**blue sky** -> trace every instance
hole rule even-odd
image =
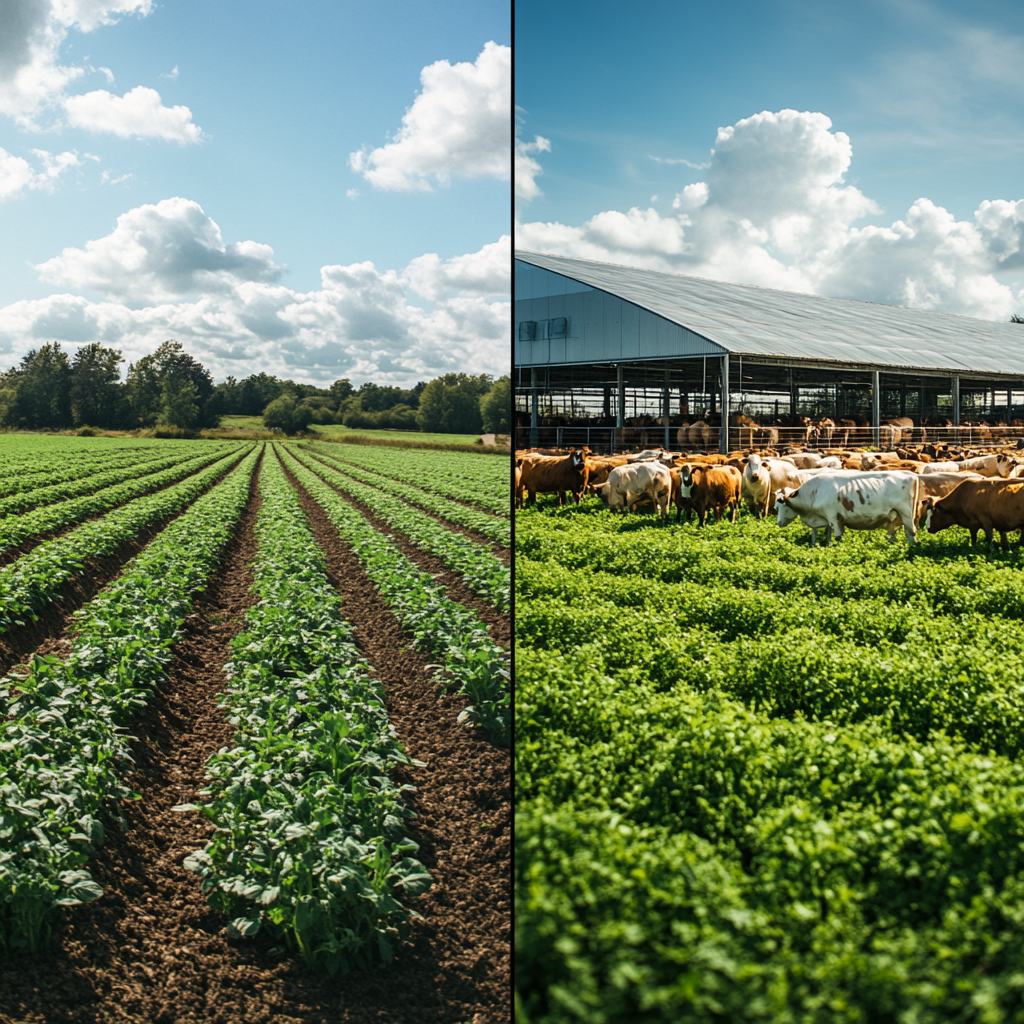
[[[510,16],[507,1],[311,3],[119,0],[12,0],[0,16],[0,64],[18,71],[0,80],[0,367],[42,341],[105,341],[135,358],[166,337],[177,337],[220,377],[264,370],[320,383],[344,375],[359,379],[414,381],[454,369],[501,373],[508,361],[509,110]]]
[[[843,295],[1002,319],[1024,307],[1024,262],[1024,6],[1010,2],[946,3],[903,0],[729,2],[725,4],[519,1],[516,7],[516,89],[521,163],[530,173],[519,175],[517,246],[762,285]]]

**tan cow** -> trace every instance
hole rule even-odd
[[[680,478],[680,494],[688,499],[697,513],[699,525],[703,527],[709,510],[714,509],[717,522],[721,522],[723,510],[730,509],[733,524],[737,521],[741,495],[742,477],[738,470],[730,466],[696,466],[683,467]]]

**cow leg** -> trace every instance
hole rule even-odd
[[[903,528],[908,545],[913,545],[916,541],[916,526],[912,516],[901,516]],[[893,540],[895,540],[895,529],[893,532]]]
[[[715,505],[715,509],[716,523],[721,523],[722,517],[722,506]]]
[[[971,546],[975,546],[977,542],[978,531],[977,527],[970,530],[970,542]]]
[[[999,532],[1001,540],[1001,546],[1004,550],[1008,549],[1009,545],[1007,534],[1005,531],[1000,530]]]

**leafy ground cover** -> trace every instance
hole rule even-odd
[[[0,798],[0,945],[7,952],[33,952],[46,944],[54,908],[87,902],[103,894],[86,867],[93,849],[104,841],[104,817],[120,823],[119,801],[133,795],[122,779],[132,760],[124,729],[152,696],[193,599],[212,571],[248,498],[249,482],[260,452],[254,448],[240,466],[161,533],[126,568],[125,572],[81,611],[69,658],[34,657],[27,673],[6,676],[0,694],[0,767],[3,771]]]
[[[136,473],[122,474],[120,482],[93,492],[42,506],[18,516],[9,516],[0,523],[0,552],[6,551],[32,538],[101,513],[198,471],[237,447],[210,446],[191,458],[178,456],[142,467],[143,475]]]
[[[322,461],[305,455],[305,465],[332,484],[366,505],[373,513],[423,550],[435,555],[439,560],[457,571],[471,590],[499,610],[508,610],[510,603],[510,570],[490,550],[463,535],[452,532],[432,518],[399,498],[392,497],[376,488],[364,485],[352,477],[333,469]]]
[[[352,445],[337,452],[325,445],[312,445],[311,449],[395,479],[464,503],[481,507],[498,516],[508,516],[510,505],[507,495],[510,484],[510,469],[508,460],[480,460],[463,454],[426,451],[365,450]]]
[[[202,877],[209,903],[229,916],[229,934],[247,937],[263,930],[329,973],[393,959],[395,942],[408,938],[409,911],[397,898],[421,894],[430,885],[430,874],[412,857],[418,846],[405,835],[404,787],[390,779],[396,766],[409,763],[389,724],[382,691],[353,643],[351,626],[339,617],[341,600],[326,579],[324,556],[316,544],[296,494],[275,456],[264,461],[260,482],[262,502],[256,524],[255,590],[261,596],[232,645],[231,684],[221,701],[238,728],[233,745],[210,759],[206,803],[183,805],[180,810],[201,810],[217,827],[214,839],[185,863]]]
[[[403,627],[412,635],[414,647],[437,654],[445,660],[436,667],[438,680],[445,688],[468,695],[473,703],[463,713],[465,718],[477,723],[497,743],[508,744],[510,729],[510,696],[508,662],[504,651],[492,641],[485,626],[473,612],[450,599],[430,575],[417,569],[394,542],[375,530],[363,515],[325,483],[320,472],[324,467],[303,451],[282,451],[284,463],[323,510],[342,538],[347,541]]]
[[[0,631],[13,625],[20,625],[43,605],[55,598],[63,584],[83,571],[87,560],[107,554],[117,549],[120,544],[135,537],[147,527],[175,513],[193,501],[243,457],[247,446],[229,452],[207,468],[164,490],[131,501],[105,516],[88,522],[53,540],[42,543],[0,570]]]
[[[64,500],[81,494],[92,493],[108,486],[130,479],[143,473],[147,474],[186,460],[189,453],[180,450],[174,453],[149,450],[124,453],[84,465],[80,463],[70,468],[65,457],[59,470],[56,466],[44,472],[37,486],[27,487],[0,499],[0,517],[24,512],[42,505]]]
[[[442,517],[450,522],[474,531],[506,547],[510,545],[511,538],[510,522],[466,506],[424,488],[402,482],[333,456],[329,449],[322,447],[314,450],[314,454],[321,460],[360,481]]]
[[[90,474],[134,462],[139,463],[170,454],[166,448],[162,451],[144,443],[128,447],[109,448],[98,451],[54,450],[50,448],[30,449],[19,455],[8,451],[0,443],[0,496],[11,496],[55,484],[78,480]]]
[[[655,528],[648,517],[543,508],[517,513],[517,1011],[521,1021],[857,1021],[1012,1021],[1024,1015],[1024,979],[1019,952],[1024,919],[1024,769],[1020,761],[1024,720],[1022,556],[967,548],[960,534],[926,537],[913,561],[878,536],[849,534],[842,545],[812,551],[801,534],[744,516],[738,526]]]

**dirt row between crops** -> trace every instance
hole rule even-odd
[[[397,495],[388,495],[406,501],[418,511],[452,532],[460,534],[487,548],[506,565],[510,564],[511,551],[509,547],[504,546],[482,534],[447,519],[429,510],[417,506],[415,502]],[[318,456],[315,451],[311,451],[312,458],[331,469],[337,469]],[[364,467],[351,463],[342,463],[368,472]],[[356,481],[366,486],[374,487],[374,484],[368,484],[362,481]],[[381,493],[388,494],[385,490],[381,489]],[[396,483],[405,483],[396,479]],[[452,500],[445,497],[445,501]]]
[[[35,621],[26,613],[23,626],[13,628],[0,633],[0,676],[35,653],[61,655],[67,647],[61,640],[74,619],[74,612],[89,602],[104,588],[120,576],[126,563],[137,555],[166,527],[189,509],[197,500],[222,481],[237,464],[212,482],[194,499],[177,512],[157,522],[143,531],[135,538],[122,544],[112,554],[84,561],[84,571],[59,588],[52,602],[36,610]],[[67,530],[42,537],[32,542],[30,548],[83,525],[83,521],[69,526]],[[18,551],[19,557],[28,551]],[[115,511],[111,509],[101,515]]]
[[[487,626],[493,641],[508,650],[511,642],[511,631],[510,616],[497,610],[472,592],[458,573],[447,566],[438,558],[422,550],[400,533],[395,526],[378,517],[364,504],[342,488],[322,479],[329,487],[366,517],[375,529],[383,535],[389,536],[399,547],[405,556],[421,570],[434,576],[443,586],[450,599],[474,611]]]
[[[408,802],[417,815],[409,833],[421,845],[417,855],[434,876],[435,886],[411,902],[424,919],[416,930],[414,950],[401,956],[390,976],[381,977],[382,992],[402,999],[401,1009],[386,1001],[386,1020],[398,1022],[501,1022],[509,1020],[511,889],[511,760],[509,751],[497,749],[455,719],[468,701],[461,695],[441,696],[423,657],[409,649],[409,639],[347,544],[342,541],[322,510],[290,472],[318,542],[327,554],[329,576],[343,597],[342,614],[356,626],[355,640],[385,687],[389,716],[409,756],[427,762],[426,768],[410,767],[400,775],[417,787]]]
[[[480,512],[499,519],[506,518],[492,509],[471,502],[467,500],[453,498],[447,495],[438,495],[446,500],[476,512]],[[360,463],[354,462],[332,454],[331,458],[346,465],[350,465],[368,472],[374,472],[396,482],[410,486],[407,481],[394,477],[380,469],[368,467]],[[303,449],[311,454],[317,455],[316,449],[307,448]],[[487,541],[492,544],[495,542]]]
[[[253,603],[251,570],[257,502],[255,490],[220,566],[185,624],[185,637],[174,646],[167,679],[141,721],[133,725],[137,769],[130,781],[142,798],[123,807],[131,831],[121,834],[112,826],[89,866],[106,895],[94,903],[72,909],[55,927],[54,950],[48,959],[19,958],[0,967],[0,1023],[104,1022],[317,1024],[336,1021],[480,1022],[507,1020],[509,897],[509,759],[454,723],[465,698],[446,698],[439,703],[422,658],[403,649],[405,638],[352,555],[347,553],[317,507],[314,529],[327,550],[333,577],[346,598],[345,614],[357,626],[357,639],[387,688],[392,721],[411,755],[429,763],[405,777],[420,788],[411,801],[419,814],[410,831],[438,883],[415,903],[425,919],[414,926],[414,943],[401,951],[391,969],[333,979],[308,973],[300,962],[269,954],[269,941],[229,942],[223,915],[207,907],[196,878],[182,868],[183,858],[206,843],[213,830],[198,814],[171,812],[172,805],[193,800],[203,785],[207,758],[230,740],[233,731],[215,702],[227,681],[222,670],[246,609]]]

